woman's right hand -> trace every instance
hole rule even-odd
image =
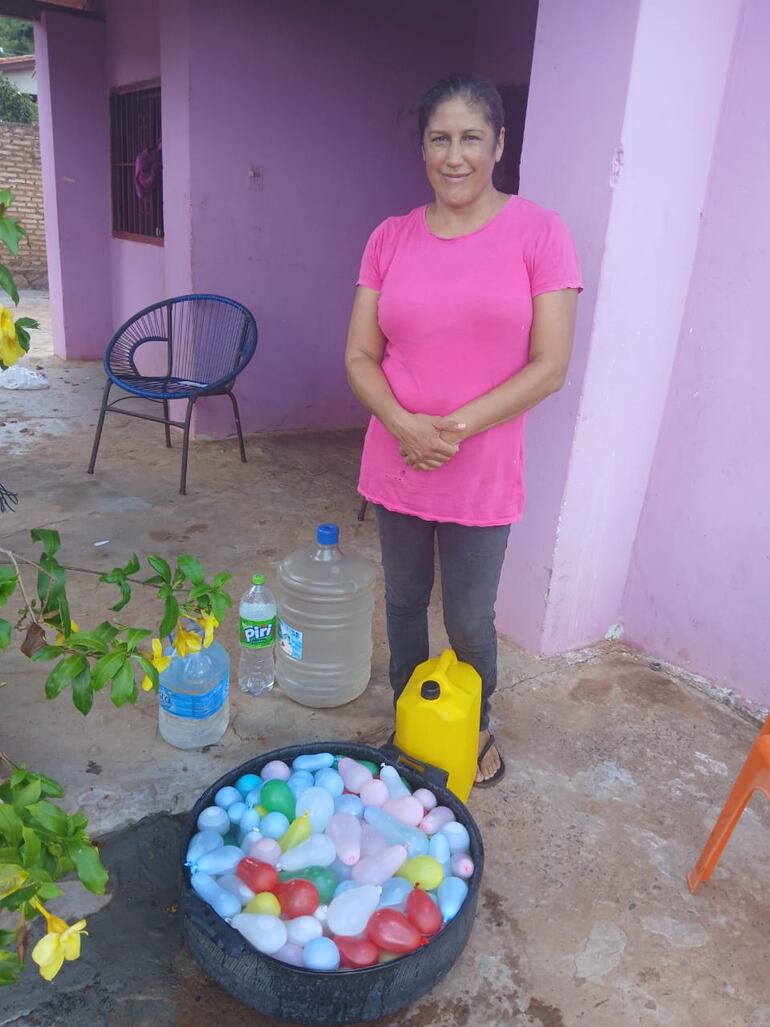
[[[450,460],[459,450],[459,442],[450,442],[441,437],[441,431],[460,432],[465,428],[465,424],[443,417],[419,413],[414,414],[401,410],[387,426],[398,442],[400,450],[406,464],[420,470],[436,469]]]

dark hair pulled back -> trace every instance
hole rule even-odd
[[[419,135],[422,140],[429,120],[437,108],[446,101],[460,96],[471,106],[479,108],[483,111],[486,120],[498,135],[504,123],[505,113],[501,96],[494,84],[486,77],[456,73],[442,78],[429,88],[415,104],[412,109],[417,118]]]

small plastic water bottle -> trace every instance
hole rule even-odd
[[[265,584],[264,575],[253,575],[252,585],[241,598],[239,613],[240,619],[240,652],[238,678],[241,691],[257,696],[273,688],[275,675],[274,647],[276,628],[276,605],[274,597]]]
[[[230,655],[216,640],[209,647],[183,657],[174,654],[171,663],[160,675],[159,700],[159,731],[164,740],[173,746],[184,749],[197,748],[212,744],[219,740],[226,730],[229,722],[229,695]],[[170,655],[174,652],[169,648],[166,654]]]

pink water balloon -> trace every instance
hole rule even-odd
[[[343,757],[338,764],[338,771],[342,778],[346,788],[351,792],[356,794],[360,794],[363,787],[373,779],[371,771],[360,763],[347,757]]]
[[[418,799],[411,795],[407,795],[398,798],[390,799],[383,804],[382,809],[401,822],[413,827],[417,827],[425,816],[424,808]]]
[[[372,856],[384,850],[387,846],[387,842],[380,832],[378,831],[365,821],[362,826],[362,831],[360,847],[360,853],[362,858]]]
[[[334,814],[330,819],[326,827],[325,834],[333,841],[337,856],[341,862],[347,866],[353,866],[358,863],[361,855],[361,841],[362,831],[361,822],[351,814],[343,812]]]
[[[418,826],[427,834],[432,835],[436,833],[447,824],[455,820],[455,815],[449,807],[439,806],[427,813]]]
[[[381,807],[390,797],[390,793],[385,782],[375,778],[363,786],[360,795],[361,799],[365,806],[372,806]]]
[[[462,879],[469,879],[474,874],[474,863],[470,856],[462,853],[456,853],[451,858],[450,864],[451,870],[451,874]]]
[[[253,844],[249,853],[251,857],[274,866],[276,866],[282,854],[280,846],[276,840],[271,838],[263,837]]]
[[[421,804],[426,812],[426,813],[433,809],[437,806],[437,799],[433,792],[429,791],[428,789],[420,788],[413,793],[413,797],[417,799]]]
[[[408,855],[406,847],[402,845],[391,845],[374,855],[360,860],[353,869],[352,878],[357,884],[366,885],[381,885],[396,873],[406,861]]]
[[[263,781],[276,780],[287,781],[291,775],[291,770],[285,762],[279,760],[275,760],[268,763],[261,771],[261,776]]]

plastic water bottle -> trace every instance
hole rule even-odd
[[[209,647],[183,657],[178,656],[169,648],[166,654],[173,654],[171,664],[160,674],[159,701],[159,731],[164,740],[173,746],[184,749],[198,748],[217,742],[226,731],[229,721],[229,693],[230,659],[228,651],[215,640]]]
[[[240,652],[238,676],[239,686],[242,691],[256,696],[273,688],[275,674],[274,646],[276,630],[276,605],[274,597],[265,584],[264,575],[253,575],[252,585],[241,598],[239,613],[240,619]]]
[[[339,527],[333,524],[321,524],[317,530],[317,546],[291,554],[279,565],[277,580],[278,618],[278,642],[276,658],[276,675],[280,687],[290,698],[306,706],[321,708],[338,706],[356,699],[365,689],[371,676],[372,626],[376,569],[371,560],[339,549]]]

